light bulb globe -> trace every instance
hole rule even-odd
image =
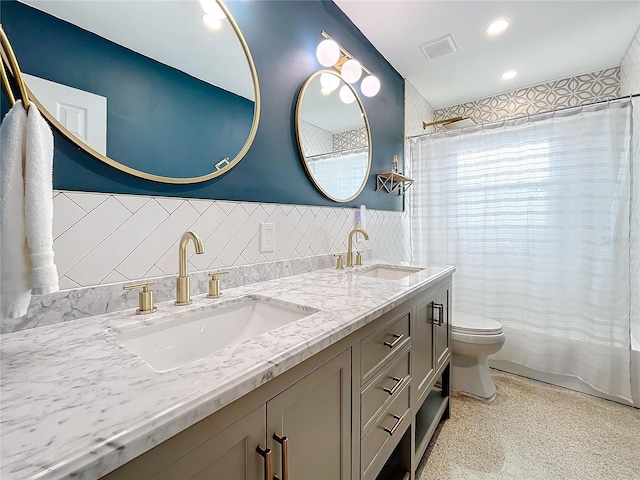
[[[324,66],[327,67],[333,66],[340,58],[340,50],[338,44],[334,41],[330,39],[327,39],[320,42],[316,50],[316,56],[319,63]]]
[[[380,90],[381,85],[379,79],[373,75],[369,75],[362,80],[361,85],[361,91],[364,96],[368,97],[372,97],[376,95]]]
[[[345,81],[349,83],[353,83],[357,82],[360,78],[362,74],[362,69],[361,65],[358,61],[354,59],[350,59],[345,62],[342,66],[341,70],[341,74]]]
[[[329,92],[335,91],[339,87],[340,83],[340,78],[333,74],[327,73],[323,73],[320,77],[320,83],[323,90],[327,90]]]
[[[339,93],[339,97],[342,102],[346,104],[350,104],[354,102],[356,98],[354,94],[348,85],[343,85],[340,89]]]

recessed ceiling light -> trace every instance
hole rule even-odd
[[[503,73],[502,78],[504,80],[508,80],[513,79],[516,75],[517,77],[517,72],[514,70],[510,70]]]
[[[486,31],[488,35],[492,36],[496,36],[504,32],[507,28],[509,24],[508,20],[504,19],[497,19],[488,26]]]

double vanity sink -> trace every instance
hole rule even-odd
[[[153,448],[260,389],[332,350],[359,333],[374,327],[382,318],[433,287],[449,281],[454,268],[446,266],[412,267],[375,263],[342,270],[324,269],[226,289],[219,300],[195,295],[192,305],[174,306],[172,301],[160,303],[155,313],[137,316],[132,309],[99,315],[4,335],[2,345],[3,379],[1,479],[99,478],[114,471]],[[399,344],[399,356],[406,353],[406,336],[402,342],[385,339],[388,344]],[[373,369],[366,380],[374,382]]]

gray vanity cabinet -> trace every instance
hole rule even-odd
[[[437,290],[431,309],[432,322],[434,326],[434,351],[435,369],[438,370],[449,357],[450,351],[450,335],[451,329],[449,324],[450,316],[450,287],[448,285]]]
[[[264,460],[256,451],[257,444],[264,447],[266,435],[266,407],[264,404],[239,418],[231,414],[223,418],[211,416],[157,446],[146,453],[107,475],[101,480],[210,480],[215,479],[262,480],[264,476]]]
[[[419,292],[349,335],[267,382],[104,477],[108,480],[271,480],[275,478],[297,480],[368,480],[392,478],[412,478],[439,422],[449,416],[450,372],[450,340],[451,279],[449,275],[426,289]]]
[[[415,404],[423,396],[435,372],[434,343],[433,306],[436,300],[436,294],[435,292],[422,299],[417,303],[414,317],[413,330],[413,361],[412,366],[413,386],[412,403]]]
[[[103,480],[264,480],[268,461],[273,475],[283,478],[311,480],[349,480],[351,470],[351,350],[347,349],[337,356],[309,369],[287,372],[270,385],[217,412],[104,477]],[[272,451],[268,459],[257,453],[256,446],[264,449],[265,445]],[[281,438],[282,444],[273,437]]]
[[[268,444],[272,452],[273,473],[282,478],[313,480],[346,480],[350,479],[351,421],[351,355],[349,350],[330,361],[311,374],[285,390],[267,403],[267,422]],[[287,438],[286,456],[285,447],[274,438]]]
[[[155,480],[208,480],[215,479],[262,480],[264,475],[263,458],[255,451],[258,444],[264,446],[265,431],[264,424],[265,409],[263,407],[255,410],[230,426],[212,437],[189,453],[167,467],[161,472],[148,478]]]

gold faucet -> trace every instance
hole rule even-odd
[[[204,248],[201,240],[198,234],[188,231],[182,235],[179,245],[179,275],[177,279],[176,290],[177,295],[176,298],[175,305],[186,305],[191,303],[190,294],[190,282],[188,274],[187,259],[187,248],[189,240],[193,241],[196,254],[200,254],[204,253]]]
[[[352,246],[353,242],[353,238],[357,233],[361,233],[365,238],[365,241],[369,239],[367,232],[361,228],[355,228],[348,234],[348,242],[347,263],[346,267],[353,267],[353,251]]]

